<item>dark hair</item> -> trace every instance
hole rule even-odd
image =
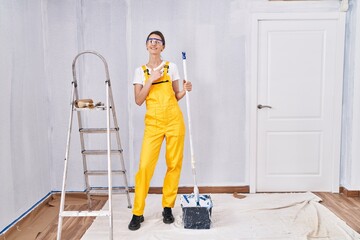
[[[156,34],[156,35],[160,36],[160,37],[163,42],[164,47],[165,45],[165,39],[163,34],[159,31],[152,31],[147,37],[146,42],[147,42],[149,38],[152,34]]]

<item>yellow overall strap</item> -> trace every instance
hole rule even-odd
[[[142,68],[144,73],[145,79],[145,83],[148,79],[150,75],[149,72],[149,71],[146,66],[147,65],[143,65]]]
[[[169,61],[167,61],[164,66],[164,76],[168,74],[169,66]]]

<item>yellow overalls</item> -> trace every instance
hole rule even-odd
[[[168,74],[169,62],[165,63],[163,76],[152,84],[150,91],[146,99],[145,129],[140,158],[139,168],[135,178],[135,194],[133,214],[138,216],[143,215],[145,204],[145,200],[147,196],[150,184],[159,155],[163,139],[166,138],[166,157],[167,171],[164,180],[162,192],[163,193],[162,202],[162,207],[174,207],[179,183],[183,156],[185,130],[185,126],[182,113],[174,93],[172,86],[172,81]],[[147,81],[150,75],[148,70],[145,65],[141,67],[144,71],[145,81]]]

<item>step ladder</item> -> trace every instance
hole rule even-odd
[[[128,208],[132,208],[129,194],[129,190],[124,162],[123,151],[121,145],[119,130],[111,87],[108,66],[105,58],[98,53],[93,51],[85,51],[78,54],[74,59],[72,65],[73,77],[70,108],[70,116],[68,130],[63,176],[59,215],[57,234],[57,240],[61,239],[63,217],[75,217],[102,216],[109,217],[109,239],[113,239],[113,231],[112,194],[118,193],[122,194],[126,194],[128,203]],[[75,103],[79,100],[78,85],[75,66],[77,59],[84,54],[93,54],[100,58],[104,64],[106,76],[105,84],[106,90],[106,103],[92,108],[78,108]],[[66,182],[68,166],[70,145],[74,111],[77,114],[81,148],[83,167],[83,171],[85,180],[89,211],[64,211]],[[106,128],[83,128],[82,114],[86,111],[89,116],[89,113],[93,111],[101,111],[106,112]],[[85,146],[84,136],[91,134],[106,134],[107,150],[89,150]],[[107,156],[107,170],[98,170],[88,169],[87,156]],[[108,210],[91,211],[91,195],[108,195]],[[108,187],[99,187],[91,186],[89,179],[92,176],[107,176]],[[123,179],[124,186],[113,186],[112,176],[118,176]],[[112,156],[116,157],[120,162],[120,169],[112,170]],[[117,145],[117,149],[112,149],[111,138],[115,134]],[[113,120],[111,125],[111,114]]]

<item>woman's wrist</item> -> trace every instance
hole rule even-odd
[[[179,100],[183,98],[186,94],[186,90],[184,89],[176,93],[176,97],[178,101]]]

